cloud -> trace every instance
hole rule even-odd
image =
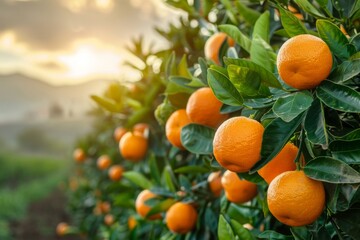
[[[68,67],[67,67],[63,64],[57,61],[53,60],[48,60],[50,61],[45,61],[37,62],[36,65],[37,67],[51,71],[56,72],[64,72],[68,70]]]
[[[131,36],[143,34],[149,36],[155,35],[149,26],[165,21],[160,21],[158,8],[160,0],[143,1],[129,0],[51,0],[25,1],[16,1],[0,0],[0,33],[9,30],[15,32],[19,40],[27,44],[29,48],[35,49],[46,49],[50,50],[63,49],[77,39],[82,38],[99,38],[103,41],[111,45],[120,45],[129,40]],[[161,8],[162,13],[167,11]]]

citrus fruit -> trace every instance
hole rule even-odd
[[[127,131],[124,127],[117,127],[114,132],[114,138],[116,142],[119,142],[123,136]]]
[[[330,50],[326,43],[321,39],[315,36],[308,34],[300,34],[286,41],[281,47],[278,53],[277,60],[277,68],[280,76],[283,81],[290,86],[297,89],[310,89],[319,85],[322,81],[326,79],[330,72],[333,64],[332,55]]]
[[[124,170],[125,169],[121,166],[119,165],[116,165],[112,166],[109,170],[108,174],[110,179],[114,181],[119,181],[122,177]]]
[[[104,223],[109,226],[111,226],[114,222],[114,216],[111,214],[106,214],[104,218]]]
[[[136,219],[132,216],[131,215],[128,219],[128,228],[131,230],[135,228],[137,224],[137,223]]]
[[[135,162],[137,162],[144,158],[146,154],[148,147],[148,142],[146,138],[140,135],[137,135],[130,132],[127,132],[122,138],[119,143],[119,147],[121,155],[127,160]]]
[[[293,13],[294,16],[300,20],[303,21],[304,19],[303,15],[294,7],[290,5],[288,5],[288,10],[292,13]]]
[[[219,65],[220,63],[219,56],[219,52],[222,45],[226,38],[227,38],[227,42],[229,46],[234,46],[235,44],[234,40],[228,37],[225,33],[220,32],[214,34],[210,37],[207,40],[204,46],[204,53],[206,58],[211,60],[217,64]]]
[[[156,195],[149,190],[146,189],[142,191],[138,196],[135,203],[136,210],[139,215],[145,218],[150,210],[151,208],[150,206],[146,205],[146,203],[145,202],[150,199],[155,198],[158,196]],[[146,217],[151,220],[160,219],[161,217],[161,215],[159,214],[156,214]]]
[[[56,230],[57,235],[62,236],[63,236],[68,232],[69,226],[68,224],[64,222],[61,222],[57,225]]]
[[[197,212],[193,206],[192,205],[180,202],[177,202],[169,208],[166,214],[166,224],[169,229],[170,230],[175,233],[182,234],[184,234],[191,231],[195,226],[197,221]]]
[[[321,214],[325,205],[325,191],[322,182],[311,179],[305,175],[304,171],[287,171],[277,176],[269,185],[267,193],[267,200],[269,209],[273,216],[283,223],[290,226],[304,226],[313,223]]]
[[[214,172],[210,173],[207,179],[209,186],[210,189],[214,196],[219,197],[221,194],[223,188],[221,182],[221,171],[216,171],[218,172]]]
[[[145,123],[138,123],[133,126],[133,133],[136,135],[141,135],[146,137],[148,134],[149,129],[149,125]]]
[[[109,202],[105,201],[104,202],[100,202],[99,204],[99,208],[102,214],[103,213],[109,213],[111,209],[111,206]]]
[[[199,89],[192,93],[187,103],[186,110],[187,115],[191,122],[211,127],[215,128],[219,126],[222,122],[228,118],[228,114],[221,114],[220,111],[222,104],[216,97],[212,91],[209,87],[205,87]]]
[[[98,169],[103,170],[107,169],[111,164],[111,160],[109,156],[107,155],[103,155],[99,157],[97,161],[97,165]]]
[[[84,162],[86,158],[86,155],[83,149],[79,148],[78,148],[74,150],[73,155],[74,160],[79,163]]]
[[[246,172],[250,170],[261,157],[260,154],[264,128],[258,121],[245,117],[233,117],[233,118],[226,120],[216,131],[213,141],[213,152],[216,159],[220,165],[229,170],[235,172]]]
[[[298,147],[291,143],[287,143],[281,151],[274,158],[258,171],[259,175],[269,184],[276,176],[286,171],[292,171],[296,169],[295,159],[299,150]]]
[[[181,131],[183,127],[190,123],[190,121],[186,113],[186,109],[181,109],[172,113],[170,117],[168,119],[166,123],[165,128],[166,136],[168,140],[172,145],[181,149],[183,149],[184,148],[181,142]]]
[[[236,203],[244,203],[251,200],[252,199],[257,195],[257,185],[253,183],[246,180],[240,179],[236,173],[228,170],[226,171],[225,171],[221,179],[222,186],[223,186],[226,198],[230,201]]]

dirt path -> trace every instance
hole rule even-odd
[[[55,232],[56,225],[62,221],[68,222],[69,218],[64,209],[66,204],[66,199],[64,194],[61,190],[57,189],[49,195],[49,196],[30,205],[27,214],[26,218],[18,222],[14,222],[10,224],[12,235],[14,240],[55,240],[59,239],[64,240],[74,240],[79,238],[75,236],[70,236],[58,237]]]

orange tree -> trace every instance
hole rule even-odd
[[[360,4],[356,1],[297,0],[261,1],[195,0],[190,3],[185,0],[167,0],[167,4],[186,12],[178,26],[170,25],[167,31],[156,29],[169,43],[169,49],[157,52],[144,50],[141,40],[135,40],[130,50],[143,64],[139,66],[127,63],[142,73],[142,79],[135,83],[113,83],[104,95],[92,97],[100,106],[94,132],[80,141],[77,147],[83,149],[87,159],[78,160],[76,172],[70,181],[70,209],[73,213],[75,226],[70,228],[69,232],[80,232],[90,239],[272,239],[358,239],[360,195],[360,152],[359,33]],[[105,154],[118,169],[115,179],[106,167],[97,167],[97,159]],[[120,127],[131,133],[124,134],[113,136],[114,130]]]

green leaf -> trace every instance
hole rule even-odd
[[[230,221],[232,228],[233,229],[235,234],[238,238],[238,239],[245,240],[255,240],[255,237],[253,237],[252,233],[241,224],[238,222],[232,219]]]
[[[291,227],[291,229],[290,230],[293,235],[295,239],[296,240],[305,240],[309,239],[310,235],[309,237],[309,232],[306,226],[302,226],[304,227]]]
[[[239,59],[225,58],[225,61],[226,65],[235,65],[243,67],[246,67],[256,72],[261,76],[262,82],[265,86],[277,88],[282,89],[282,87],[280,83],[273,73],[272,72],[267,70],[263,67],[249,60],[245,59]]]
[[[297,92],[295,93],[278,99],[273,106],[273,112],[284,121],[286,122],[290,122],[300,114],[305,111],[310,107],[313,100],[313,99],[310,95],[303,92]]]
[[[346,82],[346,81],[351,79],[356,76],[360,73],[360,59],[353,59],[355,60],[345,61],[343,62],[339,65],[333,70],[328,78],[329,79],[335,82]]]
[[[258,235],[257,237],[261,239],[265,239],[278,240],[286,240],[293,239],[292,236],[287,236],[271,230],[267,230],[263,232]]]
[[[325,18],[325,16],[316,9],[312,3],[311,3],[307,0],[294,0],[296,4],[300,6],[300,8],[311,15],[312,15],[317,18]]]
[[[251,42],[250,38],[240,31],[236,26],[232,25],[227,25],[227,24],[225,25],[220,25],[219,27],[220,31],[224,32],[225,33],[230,37],[241,47],[250,54]]]
[[[257,20],[260,16],[260,13],[253,9],[248,7],[244,4],[239,1],[235,1],[235,6],[237,7],[239,15],[244,18],[244,20],[252,26],[254,25]]]
[[[348,112],[360,113],[360,93],[347,86],[334,83],[330,81],[323,81],[321,85],[317,87],[316,94],[319,99],[326,105],[331,108],[341,111]]]
[[[293,37],[297,35],[303,34],[307,34],[307,30],[303,23],[295,16],[289,11],[284,9],[284,8],[279,5],[278,4],[278,8],[280,13],[280,18],[282,25],[287,33],[290,37]]]
[[[122,105],[120,105],[115,102],[111,100],[108,100],[104,98],[94,95],[92,95],[91,98],[93,100],[101,107],[111,112],[117,113],[121,111],[122,109]]]
[[[161,176],[157,162],[157,158],[152,154],[150,158],[148,164],[149,162],[150,173],[153,180],[158,184],[162,183],[161,182]]]
[[[219,217],[218,234],[218,238],[222,240],[231,240],[235,239],[235,237],[232,229],[230,225],[226,220],[222,214],[220,214]]]
[[[357,129],[341,137],[342,140],[359,140],[360,138],[360,128],[358,129]]]
[[[348,164],[360,164],[360,139],[356,139],[358,140],[335,140],[330,143],[329,148],[331,151],[333,157],[340,160],[345,162]]]
[[[270,15],[269,11],[265,11],[258,19],[255,24],[253,32],[253,37],[256,36],[258,36],[267,43],[269,44],[270,38]]]
[[[319,144],[328,145],[329,142],[328,135],[326,128],[326,124],[325,120],[324,111],[323,107],[319,99],[315,99],[307,112],[306,117],[304,123],[304,128],[306,132],[307,137],[311,142],[315,144]]]
[[[177,186],[174,174],[171,167],[170,166],[166,166],[164,169],[163,174],[163,178],[166,186],[168,190],[173,191],[171,192],[175,192],[177,191],[176,184]]]
[[[248,96],[255,96],[258,94],[261,84],[261,80],[260,75],[256,72],[248,68],[234,65],[228,65],[228,67],[227,68],[230,80],[235,87],[242,95],[244,94]]]
[[[191,79],[192,77],[192,76],[189,71],[188,68],[187,62],[187,58],[185,54],[184,54],[178,66],[177,71],[178,75],[186,78]]]
[[[255,172],[261,168],[274,158],[281,150],[289,140],[302,121],[305,114],[301,114],[290,122],[285,122],[280,118],[275,119],[269,124],[267,126],[264,131],[261,152],[261,160],[257,162],[254,166],[250,171],[250,174]]]
[[[132,171],[127,171],[123,173],[123,177],[124,177],[136,185],[144,189],[150,189],[153,185],[145,176],[138,172]]]
[[[360,183],[360,173],[359,173],[348,165],[342,161],[329,157],[318,157],[308,162],[304,168],[304,171],[307,176],[313,179],[325,182],[334,183],[347,183],[351,184],[356,183]]]
[[[222,102],[228,105],[235,106],[241,106],[243,102],[242,96],[240,94],[233,85],[230,81],[228,77],[221,73],[217,71],[212,69],[208,69],[208,83],[217,98]]]
[[[193,173],[191,174],[196,173],[208,173],[209,171],[209,169],[199,166],[185,166],[178,168],[173,172],[177,173]]]
[[[175,62],[175,52],[172,52],[170,56],[167,59],[165,67],[165,74],[166,78],[169,78],[170,76],[175,74],[176,73]]]
[[[244,173],[237,173],[238,176],[242,179],[244,179],[251,182],[258,184],[266,185],[267,184],[263,178],[256,172],[252,174],[246,173],[246,172]]]
[[[320,36],[326,43],[329,47],[332,53],[336,56],[343,60],[349,59],[351,55],[355,53],[356,51],[355,47],[351,44],[349,44],[348,40],[346,37],[337,26],[329,21],[325,20],[317,20],[316,25],[318,31]]]
[[[199,60],[198,60],[201,71],[201,79],[202,81],[206,86],[207,82],[207,67],[208,69],[206,61],[204,58],[199,58]]]
[[[153,206],[146,215],[146,217],[148,217],[156,214],[159,213],[163,212],[169,209],[173,204],[177,202],[177,200],[173,199],[167,199],[165,200],[160,202]]]
[[[257,35],[255,35],[253,39],[250,51],[251,59],[253,62],[263,67],[267,70],[271,72],[273,72],[275,68],[276,62],[276,55],[270,45],[269,45],[262,39]]]
[[[184,147],[189,151],[196,154],[212,154],[213,150],[213,148],[212,143],[215,132],[216,131],[212,128],[201,125],[195,124],[189,124],[182,128],[181,133],[181,141]]]
[[[334,220],[341,230],[342,231],[349,235],[352,239],[358,239],[359,237],[360,214],[360,209],[358,208],[353,208],[355,209],[351,209],[348,211],[339,213],[334,216]]]

